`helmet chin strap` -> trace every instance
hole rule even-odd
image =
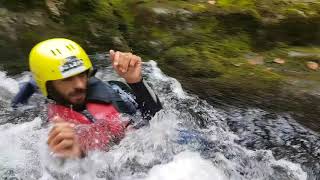
[[[81,111],[85,110],[85,103],[81,104],[73,104],[71,103],[67,100],[55,89],[50,81],[46,83],[48,95],[47,98],[52,100],[56,102],[57,104],[69,107],[74,110],[77,111]]]

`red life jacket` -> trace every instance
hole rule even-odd
[[[93,119],[89,119],[84,115],[69,108],[61,105],[53,104],[48,104],[48,114],[49,120],[56,116],[60,117],[68,122],[71,122],[77,124],[76,132],[78,136],[78,140],[83,150],[85,151],[97,149],[104,149],[109,147],[107,146],[118,141],[123,138],[127,122],[120,121],[120,113],[116,110],[112,104],[100,103],[87,103],[86,106],[88,112],[92,115]]]

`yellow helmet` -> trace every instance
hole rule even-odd
[[[54,38],[56,39],[51,39],[41,42],[34,47],[31,51],[29,57],[29,63],[30,69],[33,74],[35,80],[40,90],[44,96],[48,96],[46,84],[49,81],[62,79],[70,77],[78,74],[88,70],[92,71],[92,64],[88,56],[81,46],[74,42],[70,40],[61,38]]]

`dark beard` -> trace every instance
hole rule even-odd
[[[73,104],[71,103],[62,96],[61,96],[59,92],[58,93],[54,87],[53,87],[52,83],[48,82],[47,83],[46,87],[47,85],[48,98],[56,102],[57,104],[72,108],[74,110],[80,112],[86,109],[85,103],[79,104]]]

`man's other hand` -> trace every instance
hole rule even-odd
[[[64,122],[59,120],[59,121],[54,122],[54,125],[52,129],[49,133],[47,142],[50,150],[54,153],[60,157],[65,158],[77,158],[81,157],[83,152],[82,151],[77,139],[76,134],[74,129],[75,125],[75,124],[67,122]]]

